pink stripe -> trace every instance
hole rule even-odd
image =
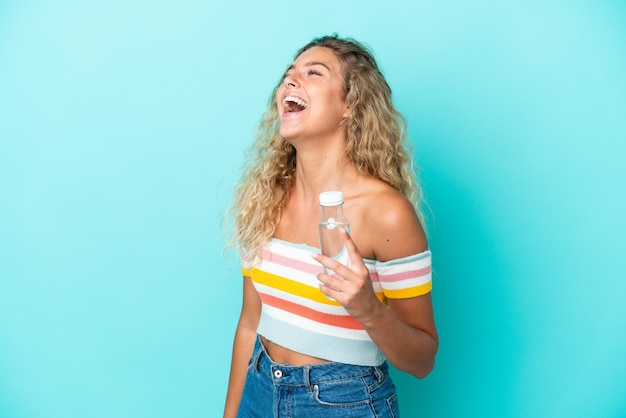
[[[415,270],[403,271],[398,273],[392,274],[387,275],[379,274],[379,280],[386,283],[391,282],[395,282],[404,280],[408,279],[412,279],[420,277],[425,276],[431,273],[431,265],[423,268]]]
[[[284,266],[290,268],[302,271],[302,272],[315,275],[322,272],[322,267],[319,265],[308,263],[275,253],[273,253],[266,249],[262,249],[261,252],[262,258],[267,261]]]

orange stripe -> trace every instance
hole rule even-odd
[[[316,322],[343,328],[358,330],[363,330],[363,328],[359,322],[349,315],[345,316],[323,313],[310,308],[299,305],[264,293],[260,293],[261,299],[263,303],[308,319]]]

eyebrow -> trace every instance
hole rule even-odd
[[[325,67],[330,73],[330,68],[325,63],[321,62],[312,61],[304,64],[305,67],[307,67],[319,65]],[[295,68],[294,65],[295,64],[293,64],[288,67],[287,71],[289,71]]]
[[[320,62],[316,62],[312,61],[314,62],[309,62],[304,65],[308,67],[311,66],[319,65],[325,67],[329,72],[330,70],[330,68],[324,63]]]

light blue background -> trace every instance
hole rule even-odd
[[[409,2],[331,1],[304,2],[104,1],[0,1],[0,418],[220,417],[229,369],[231,342],[240,306],[241,280],[235,257],[222,255],[221,218],[246,149],[273,85],[298,48],[315,36],[335,32],[365,41],[373,48],[394,91],[395,102],[407,118],[429,206],[429,234],[435,262],[434,298],[441,343],[436,370],[422,382],[395,372],[405,417],[626,417],[625,203],[626,155],[626,4],[622,1],[413,1]]]

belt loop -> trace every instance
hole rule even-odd
[[[382,370],[377,366],[374,366],[374,372],[379,383],[383,381],[384,379],[384,374]]]
[[[313,392],[313,388],[310,382],[310,376],[311,366],[307,364],[303,366],[303,376],[304,384],[307,388],[307,394],[311,394]]]

